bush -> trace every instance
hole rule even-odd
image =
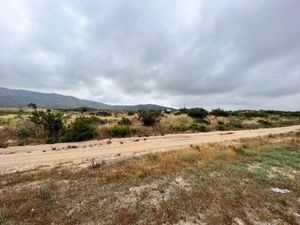
[[[38,195],[42,200],[46,200],[50,199],[53,195],[52,187],[49,185],[45,185],[41,186],[38,190]]]
[[[240,120],[231,120],[227,125],[227,127],[232,128],[243,128],[242,124]]]
[[[179,124],[181,125],[171,125],[170,128],[171,129],[176,132],[182,132],[186,131],[190,129],[190,127],[184,124]]]
[[[127,114],[129,116],[133,116],[135,113],[132,111],[128,111]]]
[[[225,126],[227,125],[223,124],[225,123],[219,120],[217,123],[216,128],[218,130],[222,130],[220,131],[226,130],[227,127]]]
[[[264,120],[258,120],[258,124],[259,123],[264,126],[269,127],[273,126],[272,125],[272,123],[268,121]]]
[[[46,140],[46,144],[53,144],[59,142],[59,137],[55,136],[51,137],[48,137]]]
[[[127,125],[132,125],[132,124],[131,120],[125,117],[121,117],[123,118],[117,123],[120,125],[124,125],[129,126]]]
[[[0,128],[0,148],[4,148],[8,147],[10,143],[7,141],[14,139],[16,134],[15,133],[15,129],[9,126],[5,127],[4,126],[1,130]]]
[[[92,117],[86,117],[89,122],[94,125],[101,125],[106,123],[107,121],[108,120],[104,120],[99,118],[95,116],[90,116]]]
[[[206,127],[205,125],[200,123],[201,124],[197,123],[193,123],[191,126],[191,129],[195,131],[206,132],[208,131],[207,125]]]
[[[21,138],[23,138],[34,137],[36,134],[36,126],[33,122],[26,120],[26,121],[18,126],[17,125],[16,132],[17,136]]]
[[[202,123],[208,125],[210,124],[210,120],[208,119],[195,119],[195,122],[200,123]]]
[[[226,117],[230,116],[230,113],[229,112],[219,108],[215,109],[214,109],[209,113],[212,115],[217,116],[221,116]]]
[[[145,127],[146,126],[152,126],[159,121],[160,112],[156,111],[143,111],[139,113],[139,119]]]
[[[193,109],[189,109],[187,113],[188,115],[189,116],[196,119],[201,119],[205,118],[208,114],[208,113],[205,109],[201,108],[191,108]]]
[[[78,117],[66,130],[64,134],[61,138],[61,141],[82,141],[89,140],[94,138],[98,135],[98,131],[94,125],[93,124],[93,119],[92,119],[89,117]]]
[[[37,125],[42,126],[44,130],[48,133],[49,136],[56,136],[62,131],[63,127],[63,118],[61,113],[52,113],[51,110],[47,110],[47,112],[34,110],[29,118],[31,121]]]
[[[258,111],[252,110],[254,111],[247,111],[241,112],[237,111],[238,113],[244,115],[244,116],[249,118],[252,117],[266,117],[269,115],[264,111],[262,110]]]
[[[108,133],[109,131],[110,136],[115,137],[123,137],[128,136],[130,135],[132,131],[130,127],[121,125],[115,125],[115,126],[108,128]]]
[[[96,113],[98,114],[96,115],[106,117],[112,116],[113,115],[109,112],[105,111],[100,111]]]

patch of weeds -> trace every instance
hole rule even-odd
[[[263,168],[256,168],[258,169],[250,170],[249,169],[249,174],[250,174],[256,178],[258,180],[263,181],[267,181],[269,180],[267,170],[266,170]]]
[[[245,154],[245,149],[242,147],[238,147],[232,146],[232,149],[238,154]]]
[[[147,155],[146,156],[147,160],[151,162],[155,162],[159,160],[159,156],[156,154],[151,153]]]
[[[216,159],[223,159],[227,157],[228,156],[228,152],[224,151],[217,151],[219,152],[215,152],[213,155],[213,158]]]
[[[47,184],[44,185],[40,187],[39,186],[38,193],[39,198],[41,198],[43,200],[48,200],[52,198],[53,194],[53,190],[51,185]]]
[[[282,146],[269,146],[258,150],[254,149],[240,148],[233,148],[238,154],[242,149],[243,153],[253,157],[241,158],[236,162],[228,167],[231,171],[235,171],[253,176],[256,180],[267,182],[265,181],[269,181],[282,183],[291,182],[297,186],[298,184],[293,178],[291,179],[286,175],[292,170],[300,170],[300,151],[291,151],[286,148]],[[255,163],[259,163],[259,166],[249,166],[249,163],[255,165]]]
[[[182,155],[182,159],[187,162],[191,162],[189,163],[195,162],[199,160],[199,155],[192,153],[186,153]]]
[[[7,218],[6,214],[4,210],[0,209],[0,225],[5,224],[7,220]]]
[[[232,164],[228,165],[226,169],[231,172],[245,173],[249,173],[250,172],[249,168],[242,162],[238,161]]]
[[[294,151],[288,150],[282,146],[271,146],[273,147],[268,147],[263,149],[260,154],[259,153],[256,157],[257,160],[263,161],[265,165],[270,166],[275,166],[279,167],[286,166],[295,169],[299,170],[300,168],[300,151]]]
[[[278,200],[279,201],[281,205],[286,206],[284,207],[288,206],[289,202],[289,197],[286,195],[279,195]]]
[[[150,192],[148,188],[144,188],[146,189],[143,189],[140,195],[141,200],[142,199],[146,199],[149,194],[149,192]]]
[[[200,151],[200,146],[198,145],[190,145],[190,146],[193,150]]]

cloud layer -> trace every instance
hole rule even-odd
[[[300,110],[300,1],[260,0],[233,1],[219,0],[215,1],[205,0],[163,0],[159,1],[119,0],[104,1],[92,0],[81,1],[77,0],[48,0],[42,1],[30,0],[25,2],[20,0],[0,2],[0,86],[66,94],[107,103],[120,104],[155,103],[177,107],[188,106],[200,106],[208,108],[222,107],[228,109],[253,108],[267,108],[293,110]]]

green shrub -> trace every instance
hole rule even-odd
[[[240,116],[251,117],[267,117],[268,115],[268,113],[262,110],[257,111],[255,110],[250,111],[250,110],[248,111],[244,111],[240,112],[242,111],[238,112],[240,113]]]
[[[205,119],[201,118],[203,119],[196,119],[194,120],[198,123],[202,123],[208,125],[210,124],[210,120],[209,119]]]
[[[65,131],[64,135],[61,137],[61,141],[65,141],[63,142],[70,141],[82,141],[89,140],[94,138],[98,135],[98,131],[94,124],[93,123],[93,119],[92,119],[89,117],[78,117]]]
[[[218,121],[216,127],[217,130],[221,130],[222,131],[227,129],[226,125],[224,124],[225,123],[219,120]]]
[[[150,153],[146,155],[146,159],[151,162],[155,162],[159,160],[159,156],[157,154],[153,153]]]
[[[118,123],[120,125],[126,125],[127,126],[132,125],[132,122],[129,118],[123,117],[122,118]]]
[[[228,122],[227,127],[232,128],[243,128],[243,126],[240,120],[230,120],[232,121]]]
[[[215,109],[214,109],[209,113],[212,115],[217,116],[221,116],[226,117],[230,116],[230,112],[224,110],[219,108]]]
[[[201,119],[205,118],[208,114],[208,113],[205,109],[201,108],[191,108],[193,109],[189,109],[187,113],[188,115],[189,116],[196,119]]]
[[[140,112],[139,113],[139,119],[145,127],[146,126],[152,126],[159,121],[160,113],[159,111],[142,111]]]
[[[206,125],[199,123],[193,123],[190,128],[195,131],[206,132],[208,131],[208,129]]]
[[[132,116],[136,113],[132,111],[128,111],[127,114],[128,116]]]
[[[44,185],[40,187],[39,187],[38,191],[38,195],[42,200],[46,200],[50,199],[53,195],[53,191],[51,186],[49,185]]]
[[[96,115],[106,117],[112,116],[113,115],[109,112],[105,111],[100,111],[96,113],[98,114]]]
[[[44,130],[48,133],[48,136],[56,136],[62,131],[63,127],[63,117],[61,113],[52,113],[51,110],[47,110],[47,112],[34,110],[29,118],[31,121],[37,125],[42,126]]]
[[[95,125],[99,125],[104,124],[108,121],[106,120],[104,120],[99,118],[95,116],[90,116],[92,117],[86,117],[88,121],[89,120],[91,124]]]
[[[268,121],[264,120],[258,120],[258,123],[266,127],[271,127],[272,125],[272,123]]]
[[[0,118],[0,125],[9,125],[11,121],[11,119],[4,119]]]
[[[108,131],[110,135],[110,136],[115,137],[123,137],[128,136],[132,133],[132,129],[128,126],[118,125],[114,125],[116,126],[113,126],[109,128],[108,127]]]
[[[178,125],[172,125],[171,124],[170,129],[176,132],[182,132],[186,131],[190,129],[190,127],[185,124],[182,124]]]
[[[56,143],[60,141],[60,138],[57,136],[51,136],[53,137],[48,137],[46,140],[46,144],[52,144]]]

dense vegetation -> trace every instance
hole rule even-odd
[[[119,111],[97,110],[92,108],[84,107],[79,108],[72,111],[68,110],[49,110],[37,109],[34,103],[29,104],[30,109],[13,110],[5,109],[0,110],[0,147],[5,147],[9,145],[22,145],[44,143],[67,142],[114,137],[161,135],[168,133],[189,132],[205,132],[217,130],[224,131],[229,130],[267,128],[293,125],[300,124],[300,112],[277,111],[267,110],[250,110],[228,111],[219,108],[208,111],[202,108],[183,108],[174,112],[166,110],[162,111],[154,111],[156,110],[134,112],[132,111]]]

